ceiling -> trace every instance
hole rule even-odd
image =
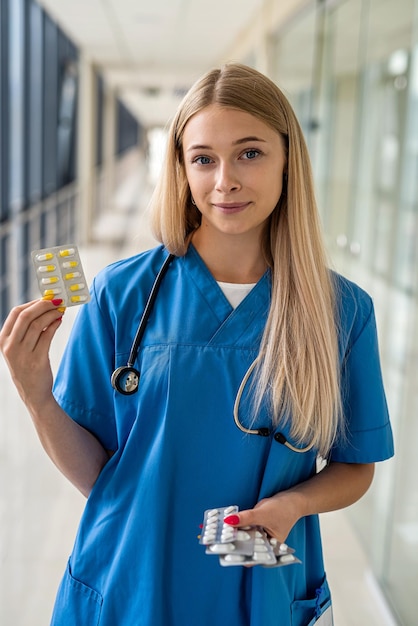
[[[37,0],[73,41],[101,71],[106,81],[117,89],[121,98],[146,126],[165,125],[185,91],[206,70],[228,60],[230,52],[263,7],[265,0],[56,0]]]

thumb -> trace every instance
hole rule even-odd
[[[248,509],[235,514],[229,515],[223,519],[225,523],[231,526],[237,527],[254,526],[259,524],[258,519],[257,513],[255,509]]]

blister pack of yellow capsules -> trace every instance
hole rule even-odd
[[[59,246],[32,251],[31,255],[35,268],[38,283],[41,294],[44,299],[62,299],[64,307],[72,306],[87,303],[90,299],[90,295],[80,258],[77,246],[72,244]]]

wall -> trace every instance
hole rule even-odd
[[[418,364],[418,38],[416,0],[351,0],[339,2],[299,3],[298,10],[269,26],[264,34],[268,44],[268,66],[271,76],[288,95],[298,115],[309,145],[326,241],[332,265],[372,294],[377,316],[383,372],[396,442],[396,458],[378,467],[372,490],[348,512],[365,548],[374,574],[401,624],[411,626],[417,624],[418,606],[416,583],[418,576],[418,492],[415,481],[418,470],[418,458],[415,447],[418,436],[418,389],[416,383]],[[245,54],[262,70],[266,64],[261,53],[260,34],[257,28],[252,37],[248,36]]]

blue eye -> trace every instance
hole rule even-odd
[[[193,160],[193,162],[202,165],[207,165],[211,163],[211,159],[209,157],[205,156],[199,156]]]
[[[250,149],[252,150],[246,150],[243,154],[244,158],[250,160],[251,160],[257,157],[260,153],[260,151],[255,149]]]

